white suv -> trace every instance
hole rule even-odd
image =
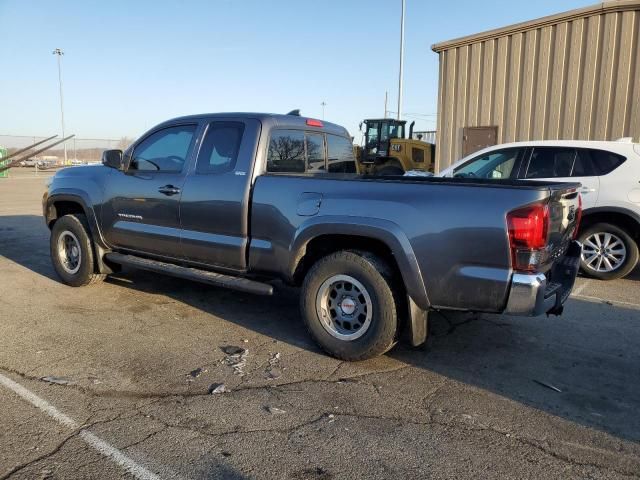
[[[505,179],[574,181],[582,183],[583,217],[578,238],[583,244],[582,269],[585,274],[598,279],[607,280],[623,277],[632,271],[638,262],[638,244],[640,240],[640,144],[633,144],[629,138],[616,141],[572,141],[564,140],[519,142],[488,147],[464,158],[441,172],[438,176],[478,177],[482,178]]]

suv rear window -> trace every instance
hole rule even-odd
[[[605,175],[611,172],[621,165],[626,159],[625,157],[611,152],[599,150],[594,150],[590,149],[589,154],[591,157],[592,163],[597,175]]]

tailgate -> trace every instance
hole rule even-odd
[[[542,265],[543,270],[547,270],[554,263],[561,259],[567,251],[571,242],[575,236],[579,223],[581,215],[581,199],[578,191],[580,184],[563,184],[550,185],[550,196],[548,205],[549,209],[548,242],[547,246],[549,254],[546,265]]]

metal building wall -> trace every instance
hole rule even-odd
[[[564,14],[566,19],[555,23],[553,17],[525,23],[520,26],[521,30],[504,34],[510,28],[496,30],[496,36],[492,38],[490,32],[433,46],[440,57],[436,169],[439,170],[462,158],[462,131],[464,127],[498,125],[498,143],[527,140],[550,139],[575,139],[598,140],[630,136],[639,141],[640,133],[640,2],[626,1],[613,8],[607,4]]]

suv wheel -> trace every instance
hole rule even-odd
[[[581,268],[587,276],[603,280],[611,280],[624,277],[634,269],[638,261],[638,246],[631,236],[624,230],[614,225],[606,223],[599,223],[588,227],[579,235],[579,240],[583,245],[583,250],[581,258]]]
[[[52,263],[56,272],[63,282],[71,286],[83,286],[103,280],[106,276],[95,272],[93,249],[86,218],[82,213],[64,216],[57,220],[52,229],[50,241],[50,250]]]
[[[328,353],[337,358],[350,361],[363,360],[381,355],[390,349],[395,345],[399,327],[399,295],[393,288],[392,276],[388,265],[377,256],[365,252],[339,251],[323,258],[316,263],[307,274],[302,287],[301,308],[304,321],[309,332],[316,342]]]

